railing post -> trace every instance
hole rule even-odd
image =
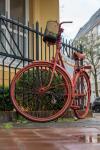
[[[1,18],[0,19],[0,49],[1,47]],[[1,13],[0,15],[1,16]]]
[[[36,60],[39,60],[39,24],[40,23],[36,22]]]
[[[81,92],[84,93],[84,82],[82,77],[81,80]],[[80,50],[82,54],[83,52],[83,47],[80,43]],[[82,96],[82,102],[81,102],[84,107],[84,98]],[[83,58],[80,62],[80,65],[83,66]]]
[[[83,47],[80,43],[80,52],[83,53]],[[83,60],[81,60],[80,63],[81,66],[83,66]]]

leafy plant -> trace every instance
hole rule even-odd
[[[0,111],[12,111],[13,109],[14,108],[12,103],[10,99],[9,88],[7,87],[2,88],[4,87],[0,87]]]
[[[20,107],[22,107],[23,110],[28,111],[44,111],[57,110],[61,109],[65,102],[65,86],[64,81],[61,75],[57,72],[55,73],[51,84],[49,89],[45,92],[43,94],[39,94],[39,90],[41,86],[44,87],[46,87],[49,83],[51,76],[52,73],[50,69],[43,68],[37,68],[29,70],[22,74],[18,81],[16,83],[16,90],[15,88],[16,98],[18,103]],[[63,82],[63,87],[62,85]]]

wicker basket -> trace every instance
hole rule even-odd
[[[58,35],[59,27],[59,23],[58,25],[57,21],[48,21],[46,27],[44,34],[43,40],[44,42],[48,42],[54,44],[56,43]]]

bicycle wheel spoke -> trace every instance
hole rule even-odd
[[[63,83],[61,83],[56,85],[52,86],[54,85],[50,86],[50,89],[57,88],[57,87],[61,88],[65,86],[65,84]]]

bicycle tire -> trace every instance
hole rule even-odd
[[[14,77],[11,83],[11,88],[10,93],[12,102],[18,112],[27,119],[31,121],[38,122],[47,122],[55,119],[61,116],[69,106],[71,100],[71,96],[72,86],[71,81],[69,76],[61,67],[57,65],[55,70],[55,74],[50,88],[45,92],[41,94],[40,89],[43,89],[42,85],[43,86],[45,87],[48,83],[50,79],[50,77],[49,75],[47,80],[47,75],[52,73],[53,67],[54,64],[53,64],[49,62],[39,61],[35,61],[31,64],[30,64],[27,66],[18,71]],[[54,101],[54,97],[57,104],[61,101],[62,108],[59,106],[60,107],[58,111],[56,107],[55,109],[55,106],[50,100]],[[59,85],[57,82],[57,86],[55,86],[56,84],[56,80],[55,82],[56,77],[61,78],[61,82],[59,78]],[[52,113],[48,115],[46,113],[46,109],[51,111],[51,109],[53,109]],[[38,113],[40,112],[44,112],[47,116],[42,116]],[[32,76],[32,69],[34,74],[35,71],[36,72],[33,76],[33,79]],[[63,85],[60,85],[60,81],[61,83],[63,80]],[[42,100],[44,100],[45,97],[45,101],[42,101],[42,103],[41,103],[40,98]],[[63,92],[61,96],[60,94],[60,91]],[[29,72],[29,80],[27,75]],[[37,106],[37,105],[40,105],[40,102],[42,106]],[[49,102],[47,103],[46,103],[48,100],[49,98]],[[40,77],[40,73],[41,75],[43,77]],[[33,103],[34,100],[36,104]],[[28,99],[28,95],[29,97],[29,102]],[[35,109],[35,105],[36,105],[36,108]],[[41,88],[40,86],[41,83]],[[32,91],[32,96],[31,94]],[[44,108],[41,107],[43,107],[44,105]],[[36,84],[35,82],[36,80]],[[43,97],[44,95],[44,99]],[[23,100],[22,98],[23,96]],[[37,101],[36,99],[37,97]],[[29,103],[30,101],[30,105]],[[37,115],[36,113],[37,111]]]
[[[76,107],[74,110],[75,116],[79,119],[83,119],[87,116],[89,109],[90,104],[91,90],[90,80],[88,75],[87,72],[86,72],[82,70],[83,71],[78,72],[75,77],[74,80],[74,98],[73,102]],[[78,109],[77,107],[78,105]],[[82,83],[79,83],[80,82]]]

